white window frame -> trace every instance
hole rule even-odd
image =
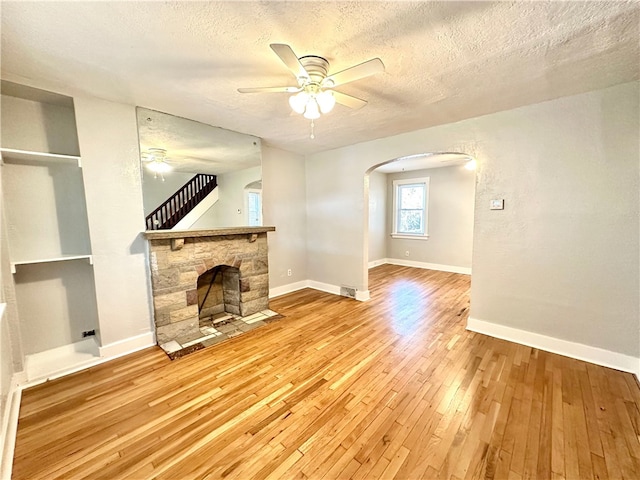
[[[263,226],[262,209],[262,189],[245,188],[245,211],[246,213],[247,225],[250,225],[250,220],[249,197],[250,194],[258,194],[260,199],[259,203],[260,203],[258,226]]]
[[[422,177],[420,178],[414,178],[398,180],[393,180],[393,220],[391,237],[396,238],[421,239],[429,239],[428,228],[429,188],[430,177]],[[423,210],[423,221],[424,231],[418,234],[398,232],[398,227],[399,217],[398,213],[400,208],[399,201],[399,187],[407,185],[420,185],[424,185]]]

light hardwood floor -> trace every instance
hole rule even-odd
[[[469,276],[386,265],[371,270],[372,300],[364,303],[307,289],[272,300],[271,307],[287,318],[173,362],[157,347],[24,391],[21,408],[14,464],[14,479],[92,478],[99,479],[291,478],[336,479],[418,478],[571,479],[640,479],[640,390],[632,375],[465,331],[469,302]]]

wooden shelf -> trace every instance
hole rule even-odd
[[[20,265],[36,264],[43,263],[48,263],[66,261],[82,259],[87,259],[90,265],[93,265],[93,260],[92,255],[83,254],[85,255],[63,255],[56,257],[28,260],[21,261],[11,262],[11,271],[14,275],[16,272],[16,267]]]
[[[81,157],[76,156],[28,151],[4,148],[0,148],[0,152],[2,156],[3,163],[41,162],[62,163],[71,163],[76,165],[81,169]]]

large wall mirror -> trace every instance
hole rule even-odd
[[[243,134],[160,112],[138,107],[137,112],[138,131],[143,175],[143,201],[148,230],[167,229],[209,229],[244,226],[261,226],[262,221],[261,142],[258,137]]]

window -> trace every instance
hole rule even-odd
[[[428,216],[428,199],[429,177],[424,178],[420,178],[401,180],[396,180],[393,182],[394,196],[394,215],[392,236],[403,238],[428,238],[427,224]]]
[[[246,196],[247,206],[246,210],[248,215],[248,226],[262,226],[261,190],[246,189]]]

